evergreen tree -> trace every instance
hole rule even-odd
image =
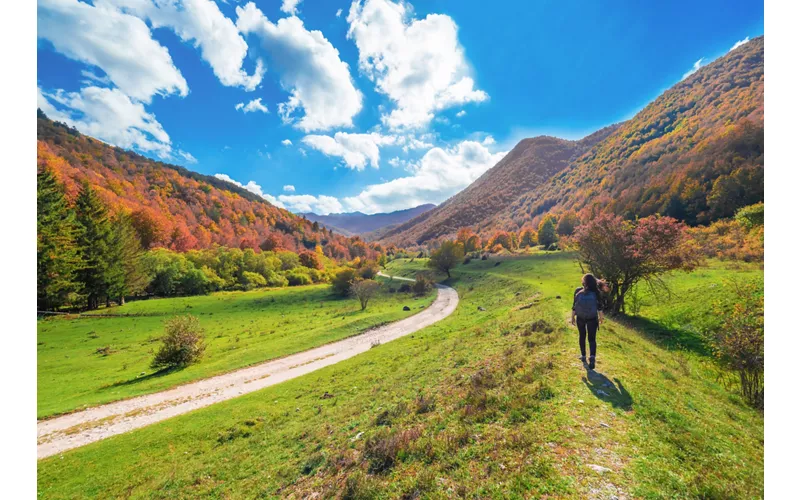
[[[110,291],[110,286],[113,275],[111,268],[111,263],[113,259],[113,234],[111,224],[107,210],[102,201],[88,182],[84,181],[75,204],[78,223],[83,227],[78,240],[82,255],[83,267],[78,273],[78,277],[83,286],[83,292],[87,298],[87,308],[96,309],[101,298],[108,298]]]
[[[55,309],[67,303],[70,294],[80,290],[76,275],[81,263],[79,249],[76,241],[79,230],[74,213],[67,201],[63,188],[49,167],[44,167],[37,175],[37,303],[40,310]]]
[[[143,259],[144,251],[135,229],[132,223],[130,215],[120,214],[112,219],[112,234],[108,275],[109,281],[109,295],[117,300],[120,305],[124,304],[125,297],[143,291],[149,283],[149,278],[145,269]]]

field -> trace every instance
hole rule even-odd
[[[102,314],[126,314],[132,316],[111,318],[84,316],[74,319],[57,318],[38,321],[38,419],[85,407],[158,391],[183,383],[211,376],[264,361],[281,357],[360,333],[372,327],[406,317],[431,303],[436,294],[417,299],[407,294],[385,294],[373,300],[365,311],[361,311],[357,300],[336,298],[327,285],[310,286],[240,292],[222,292],[207,296],[148,300],[132,302],[122,307],[103,310]],[[183,314],[196,315],[205,331],[207,348],[203,360],[198,364],[177,371],[158,371],[149,366],[158,347],[166,319]],[[403,305],[413,306],[411,312],[403,312]]]
[[[760,268],[711,262],[711,267],[668,277],[675,294],[668,298],[643,297],[639,319],[605,322],[598,335],[598,365],[595,373],[585,371],[578,360],[576,334],[567,322],[571,295],[581,276],[571,254],[541,253],[526,257],[472,262],[457,268],[448,283],[458,290],[462,302],[454,314],[435,325],[341,363],[270,388],[40,461],[38,487],[41,498],[104,497],[160,498],[266,498],[340,495],[345,498],[407,497],[584,498],[634,497],[639,498],[750,498],[763,496],[763,414],[746,406],[735,392],[721,384],[717,370],[701,349],[691,349],[692,307],[727,299],[727,293],[708,294],[729,279],[762,279]],[[388,265],[391,273],[413,275],[425,262],[403,260]]]

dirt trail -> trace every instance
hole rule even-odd
[[[437,285],[437,298],[429,307],[417,314],[396,322],[373,329],[359,335],[282,358],[210,378],[183,385],[161,392],[112,403],[37,422],[37,454],[40,459],[157,422],[165,419],[283,382],[352,357],[370,349],[376,341],[382,344],[417,331],[433,324],[448,316],[456,309],[459,300],[456,290],[443,285]],[[407,278],[393,277],[399,280],[414,281]]]

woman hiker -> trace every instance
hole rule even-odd
[[[603,281],[598,280],[591,274],[585,274],[582,279],[582,286],[575,290],[571,319],[571,324],[576,325],[576,319],[579,332],[579,341],[581,353],[581,360],[586,366],[586,340],[588,334],[590,353],[588,366],[592,371],[595,367],[596,351],[596,333],[603,320],[602,303],[600,292],[601,287],[606,290],[607,286]]]

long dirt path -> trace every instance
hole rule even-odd
[[[457,292],[448,286],[436,284],[437,298],[429,307],[419,313],[399,321],[370,330],[365,333],[282,358],[210,378],[179,386],[165,391],[116,402],[37,422],[37,454],[40,459],[157,422],[178,415],[268,387],[337,363],[369,350],[376,342],[382,344],[415,332],[448,317],[456,308],[459,301]],[[407,278],[395,277],[394,279],[412,281]]]

